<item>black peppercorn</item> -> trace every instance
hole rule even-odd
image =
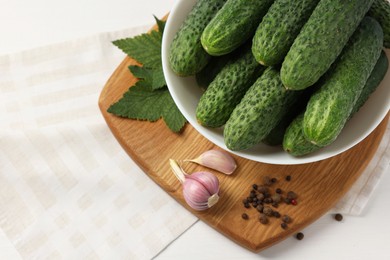
[[[338,213],[336,214],[335,214],[334,218],[336,219],[334,220],[341,221],[343,220],[343,215]]]
[[[296,237],[298,240],[302,240],[304,238],[304,234],[300,232],[296,234]]]
[[[273,201],[274,202],[279,203],[281,200],[281,195],[277,193],[275,195],[274,193],[271,197]]]
[[[287,215],[283,215],[282,220],[284,223],[290,223],[291,222],[291,218]]]
[[[297,194],[295,192],[291,191],[290,190],[287,194],[287,198],[291,200],[294,199],[298,198],[297,197]]]
[[[272,183],[276,183],[277,181],[277,179],[276,178],[272,178],[271,181]]]
[[[250,206],[249,202],[247,203],[245,203],[244,206],[246,208],[250,208]]]
[[[264,194],[269,192],[269,191],[268,187],[267,187],[263,185],[260,186],[259,185],[257,190],[259,193],[263,193]]]
[[[286,176],[285,180],[288,181],[292,180],[291,179],[291,176],[289,175],[287,176]]]
[[[282,192],[283,191],[279,188],[277,188],[276,191],[276,193],[281,194]]]
[[[257,197],[258,201],[262,201],[264,198],[264,194],[263,193],[259,193],[258,195],[257,193]]]
[[[287,229],[288,226],[287,225],[284,221],[283,223],[282,221],[281,226],[283,229]]]
[[[277,218],[280,218],[281,216],[279,212],[277,211],[273,211],[273,216]]]
[[[260,223],[265,224],[269,223],[268,222],[268,219],[266,215],[264,214],[260,214],[259,219]]]
[[[272,216],[273,215],[273,211],[270,207],[266,206],[263,208],[263,213],[268,216]]]
[[[273,202],[271,205],[275,208],[278,208],[279,204],[277,202]]]
[[[264,206],[260,204],[259,205],[258,204],[256,208],[257,210],[257,211],[262,213],[263,211]]]
[[[242,216],[243,219],[247,220],[249,217],[246,213],[243,213]]]

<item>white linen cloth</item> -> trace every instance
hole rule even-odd
[[[148,31],[149,26],[92,36],[73,41],[57,44],[0,57],[0,228],[19,254],[21,259],[149,259],[155,256],[198,219],[182,207],[142,172],[123,150],[110,132],[99,110],[97,103],[100,92],[111,74],[123,59],[125,55],[110,42],[114,40],[129,37]],[[388,169],[390,154],[390,133],[388,125],[386,133],[376,155],[365,172],[350,191],[334,210],[346,214],[358,215],[362,211],[381,176]]]

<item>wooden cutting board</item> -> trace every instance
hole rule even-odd
[[[300,165],[275,165],[256,162],[234,156],[238,165],[237,170],[229,176],[210,170],[217,175],[220,181],[220,200],[213,208],[200,212],[194,211],[184,202],[180,183],[171,171],[169,164],[169,158],[180,160],[194,158],[208,149],[220,149],[200,135],[191,125],[187,124],[179,135],[170,131],[161,120],[154,123],[120,118],[106,112],[109,106],[118,100],[137,80],[130,73],[127,66],[137,64],[134,60],[126,57],[110,78],[101,93],[99,100],[99,107],[110,129],[123,148],[151,179],[193,214],[212,227],[237,243],[255,252],[262,250],[298,232],[330,210],[335,204],[350,188],[361,174],[375,153],[385,131],[389,115],[385,119],[372,134],[353,148],[335,157],[318,162]],[[269,224],[263,225],[258,220],[259,213],[253,208],[245,209],[242,202],[249,194],[252,184],[262,184],[264,175],[276,178],[277,182],[271,186],[271,190],[278,188],[282,189],[284,193],[291,190],[298,194],[296,206],[281,203],[276,210],[282,215],[287,214],[293,219],[286,230],[281,228],[281,219],[271,218]],[[182,166],[188,173],[206,168],[188,162]],[[249,216],[248,221],[242,218],[243,212]],[[291,181],[284,180],[287,175],[291,175]]]

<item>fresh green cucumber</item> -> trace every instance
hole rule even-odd
[[[201,44],[200,40],[202,32],[207,25],[227,0],[198,0],[191,10],[176,34],[175,35],[170,46],[169,53],[169,61],[171,69],[179,76],[187,76],[194,75],[206,66],[210,58],[210,55],[206,53]]]
[[[283,83],[287,89],[297,90],[306,88],[314,84],[329,68],[339,55],[349,39],[371,6],[373,0],[321,0],[316,7],[308,20],[301,30],[287,54],[282,64],[281,73],[281,78]]]
[[[387,72],[389,65],[388,59],[385,52],[382,50],[379,58],[373,70],[355,104],[353,108],[351,114],[350,118],[351,117],[364,105],[370,96],[376,89],[378,87],[385,76]]]
[[[289,153],[294,156],[302,156],[316,151],[320,149],[321,147],[314,144],[307,140],[303,132],[303,113],[293,120],[286,130],[283,141],[283,149]],[[385,76],[388,68],[388,60],[384,51],[382,51],[380,56],[363,89],[358,99],[353,108],[349,118],[351,118],[365,103],[369,97],[376,89],[378,87]]]
[[[299,97],[294,104],[291,105],[291,109],[289,109],[280,121],[262,141],[264,143],[268,145],[275,146],[282,145],[284,137],[286,130],[290,124],[297,116],[305,110],[308,101],[315,88],[309,88],[302,91],[302,93]]]
[[[224,125],[235,107],[240,101],[248,89],[256,80],[264,70],[264,67],[257,63],[252,54],[250,44],[246,44],[243,48],[236,50],[229,61],[216,76],[207,89],[201,97],[196,110],[197,122],[204,126],[211,127],[219,127]]]
[[[387,0],[374,0],[374,1],[368,13],[368,15],[374,18],[381,24],[384,34],[384,47],[389,48],[390,48],[390,2]]]
[[[303,127],[304,113],[301,113],[294,119],[288,127],[285,133],[283,141],[283,149],[290,154],[297,157],[305,155],[321,149],[322,147],[316,145],[306,139],[303,131]]]
[[[349,116],[355,103],[361,92],[380,55],[383,42],[383,35],[382,28],[376,20],[370,17],[365,17],[360,24],[331,70],[321,80],[321,84],[318,89],[312,96],[309,101],[305,112],[303,128],[306,138],[318,146],[324,146],[333,142],[337,137],[341,131]]]
[[[231,150],[242,150],[247,149],[261,142],[279,122],[284,115],[299,96],[302,91],[289,91],[285,89],[281,81],[279,70],[269,66],[264,72],[248,90],[238,105],[236,106],[226,124],[223,133],[226,146]]]
[[[320,0],[303,0],[299,1],[283,0],[275,0],[257,28],[253,41],[252,51],[257,61],[262,64],[268,66],[272,66],[281,63],[283,60],[301,29],[307,21]]]
[[[252,36],[261,20],[274,0],[227,0],[226,4],[218,12],[205,29],[201,37],[201,42],[204,48],[210,55],[217,56],[223,55],[231,52],[237,48]]]

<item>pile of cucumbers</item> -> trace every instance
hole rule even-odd
[[[248,149],[262,142],[271,145],[282,145],[284,150],[295,156],[300,156],[313,152],[334,142],[348,121],[366,101],[383,79],[388,69],[388,60],[383,48],[390,48],[390,2],[385,0],[198,0],[176,34],[170,46],[169,61],[172,70],[179,76],[195,76],[198,83],[204,90],[196,110],[197,121],[201,125],[214,128],[223,127],[224,140],[227,148],[234,151]]]

